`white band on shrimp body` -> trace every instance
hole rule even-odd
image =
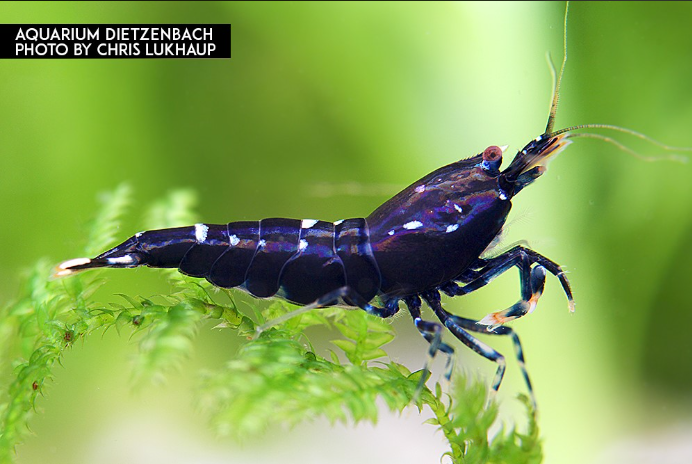
[[[313,227],[318,221],[319,220],[309,219],[303,219],[301,222],[301,228],[306,229]]]
[[[122,265],[133,264],[135,261],[132,257],[131,255],[125,255],[121,257],[110,258],[106,258],[106,260],[107,264],[112,265]]]
[[[195,236],[197,243],[203,243],[206,241],[209,228],[207,225],[200,223],[194,225],[195,231]]]
[[[78,258],[70,260],[69,260],[62,263],[57,267],[60,269],[65,270],[73,267],[80,266],[87,264],[91,262],[91,260],[87,258]]]

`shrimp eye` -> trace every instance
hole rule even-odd
[[[481,168],[487,173],[492,176],[496,176],[499,175],[499,171],[502,161],[503,148],[506,149],[506,147],[491,146],[486,148],[482,154],[482,158],[483,160],[480,164]]]
[[[490,162],[495,162],[502,159],[502,152],[501,148],[497,146],[491,146],[486,148],[482,154],[483,160]]]

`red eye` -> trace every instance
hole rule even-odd
[[[490,146],[484,150],[482,156],[484,161],[493,162],[502,159],[502,151],[500,147],[496,146]]]

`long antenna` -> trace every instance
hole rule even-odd
[[[548,120],[545,132],[546,135],[552,133],[559,101],[561,83],[567,60],[567,24],[569,5],[569,1],[566,2],[565,10],[563,32],[563,60],[559,74],[556,78],[554,65],[548,54],[548,59],[553,79],[553,85],[554,91]]]

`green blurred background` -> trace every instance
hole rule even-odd
[[[0,19],[6,23],[232,23],[232,60],[5,60],[0,62],[0,192],[3,226],[0,230],[0,303],[16,296],[21,271],[43,256],[57,262],[80,255],[88,220],[96,213],[98,194],[127,181],[135,188],[136,205],[117,237],[124,239],[140,229],[144,207],[174,188],[190,187],[199,193],[199,219],[211,223],[276,216],[331,219],[364,216],[398,190],[436,167],[482,151],[486,146],[508,144],[515,151],[545,128],[551,80],[543,55],[549,50],[557,62],[562,55],[563,3],[0,3]],[[689,297],[692,232],[692,165],[641,162],[602,142],[578,139],[538,182],[517,197],[503,246],[521,240],[570,269],[578,313],[570,315],[556,280],[550,277],[539,310],[517,323],[536,390],[548,463],[645,462],[649,450],[659,463],[668,455],[692,461],[692,308]],[[18,449],[18,462],[112,463],[321,462],[437,462],[445,447],[440,436],[413,409],[401,417],[384,413],[378,426],[332,427],[320,421],[288,431],[279,429],[241,446],[211,437],[203,416],[195,412],[193,389],[198,369],[218,367],[232,354],[235,342],[217,331],[203,330],[189,361],[165,383],[132,393],[128,366],[137,344],[113,333],[77,344],[66,357],[31,427],[36,434]],[[576,3],[570,5],[569,54],[557,127],[585,123],[608,123],[633,128],[674,145],[692,145],[692,44],[690,3]],[[484,291],[448,305],[454,312],[479,317],[512,304],[519,295],[517,274],[512,271]],[[168,291],[165,279],[153,269],[113,273],[98,295],[104,302],[117,301],[116,293],[151,295]],[[424,361],[425,343],[404,315],[394,320],[399,336],[389,353],[414,370]],[[505,421],[523,420],[514,397],[525,390],[516,363],[511,362],[500,396]],[[460,348],[457,363],[487,382],[495,367]],[[618,134],[617,138],[650,155],[658,150]],[[505,340],[489,341],[511,358],[511,344]]]

